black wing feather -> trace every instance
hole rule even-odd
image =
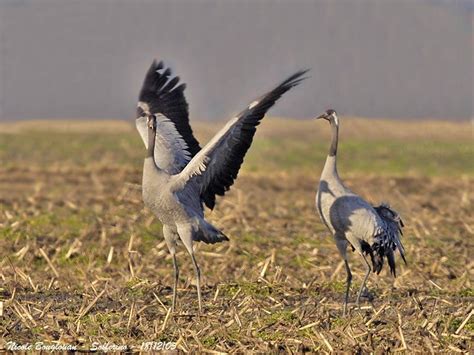
[[[158,63],[154,60],[147,73],[141,90],[139,96],[139,100],[148,104],[152,114],[160,113],[173,122],[178,132],[187,144],[189,153],[193,156],[200,150],[199,142],[195,138],[189,123],[188,105],[184,95],[185,84],[176,86],[179,82],[179,77],[175,77],[170,80],[171,72],[170,68],[165,69],[162,60]]]
[[[251,144],[258,125],[266,113],[282,95],[305,79],[303,76],[308,70],[298,72],[291,76],[274,89],[261,97],[257,101],[258,103],[250,106],[238,115],[238,121],[233,128],[226,133],[229,139],[224,139],[224,149],[219,149],[219,153],[212,159],[207,168],[208,173],[204,177],[201,190],[201,197],[208,208],[213,209],[215,205],[216,195],[223,196],[233,183],[237,176],[245,155]]]

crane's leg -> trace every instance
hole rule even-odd
[[[172,311],[174,312],[176,308],[177,290],[179,275],[179,269],[177,264],[176,255],[174,254],[172,254],[173,259],[174,275],[173,295],[172,302]]]
[[[352,275],[347,259],[345,259],[344,262],[345,262],[346,272],[347,273],[346,288],[345,299],[343,311],[343,316],[345,316],[347,311],[347,307],[349,295],[350,288],[352,279]]]
[[[347,254],[347,247],[348,243],[346,239],[343,237],[338,237],[336,234],[336,244],[340,253],[344,260],[346,271],[347,277],[346,282],[346,286],[345,299],[343,309],[343,316],[345,316],[347,312],[347,306],[348,302],[351,283],[352,279],[352,275],[349,264],[348,265]]]
[[[200,276],[200,269],[197,263],[195,257],[193,252],[191,255],[195,272],[196,274],[196,279],[197,285],[196,283],[198,295],[199,313],[203,312],[202,311],[202,299],[201,295]]]
[[[192,259],[193,265],[195,271],[196,277],[196,285],[198,296],[199,313],[203,312],[202,311],[202,300],[201,293],[200,276],[201,278],[200,270],[195,257],[193,248],[192,229],[190,225],[186,225],[182,226],[178,226],[178,233],[181,239]]]
[[[173,262],[174,274],[173,294],[172,303],[172,311],[174,312],[176,308],[177,293],[177,289],[179,276],[179,270],[176,258],[176,244],[178,236],[176,232],[168,226],[164,225],[163,228],[163,234],[168,248],[172,257]]]
[[[361,255],[362,255],[367,267],[365,276],[364,277],[363,281],[359,290],[356,302],[356,305],[359,309],[359,304],[361,295],[364,289],[365,289],[366,283],[370,274],[371,270],[370,264],[368,262],[365,255],[362,252]]]

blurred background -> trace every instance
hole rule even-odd
[[[344,115],[371,117],[465,120],[473,117],[473,37],[472,32],[474,5],[473,0],[367,0],[359,1],[339,0],[291,1],[183,0],[129,1],[119,0],[71,1],[55,0],[0,0],[0,120],[67,118],[95,118],[131,119],[134,115],[136,99],[144,74],[153,58],[164,59],[188,85],[187,95],[192,119],[226,119],[255,97],[297,69],[312,68],[311,77],[291,100],[283,100],[271,111],[273,115],[292,117],[310,117],[331,106]]]

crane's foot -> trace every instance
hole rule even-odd
[[[356,306],[359,310],[360,308],[360,300],[363,299],[367,301],[372,302],[374,299],[374,295],[366,288],[364,288],[360,293],[357,298],[356,302]]]
[[[342,313],[343,317],[349,316],[350,314],[350,307],[348,307],[349,301],[348,297],[347,296],[343,304],[343,309]]]
[[[366,288],[362,291],[361,298],[365,298],[367,301],[371,302],[373,301],[375,297],[373,293],[371,292]]]
[[[345,317],[349,315],[348,311],[347,310],[348,306],[347,308],[347,303],[344,303],[343,308],[343,317]]]

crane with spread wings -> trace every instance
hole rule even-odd
[[[229,240],[225,234],[204,219],[204,205],[212,210],[216,204],[216,195],[223,196],[236,179],[245,155],[251,144],[258,125],[266,113],[284,93],[301,82],[306,71],[300,71],[294,74],[270,91],[253,102],[240,113],[229,121],[202,149],[193,135],[188,116],[188,105],[184,96],[185,84],[180,83],[179,77],[173,77],[170,69],[165,67],[162,62],[154,61],[147,73],[139,97],[136,125],[146,149],[143,172],[142,189],[143,200],[145,204],[163,224],[163,235],[172,257],[174,268],[174,277],[172,309],[176,308],[176,296],[179,273],[176,257],[176,249],[178,241],[182,242],[190,255],[196,275],[197,292],[200,313],[202,309],[200,278],[200,270],[194,254],[193,242],[215,243]]]

